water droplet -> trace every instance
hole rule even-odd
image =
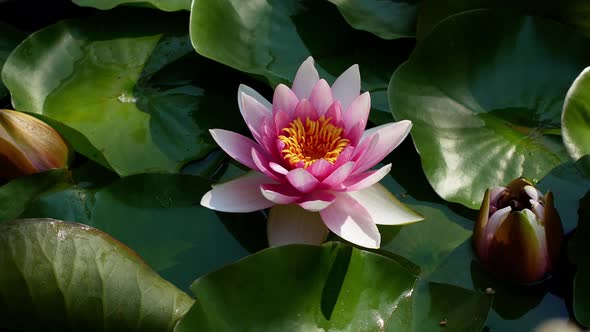
[[[117,98],[118,100],[123,103],[135,103],[137,102],[137,98],[136,98],[132,95],[126,93],[128,92],[124,92],[119,96]]]

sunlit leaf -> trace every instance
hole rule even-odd
[[[371,331],[383,330],[397,316],[397,303],[411,294],[416,278],[414,267],[403,262],[336,243],[328,243],[322,246],[292,245],[267,249],[199,279],[192,286],[193,293],[200,299],[182,320],[175,331],[231,331],[239,326],[243,330],[278,331],[350,330]]]
[[[359,64],[363,90],[370,91],[373,110],[370,116],[371,120],[377,123],[391,122],[386,91],[390,75],[406,56],[412,44],[411,41],[386,42],[368,33],[352,29],[341,16],[335,6],[324,1],[306,0],[273,0],[253,3],[240,0],[202,0],[193,2],[191,15],[190,28],[192,44],[199,54],[244,72],[264,77],[273,86],[279,83],[291,83],[300,64],[310,55],[314,57],[321,75],[331,84],[336,76],[355,63]],[[273,96],[265,96],[269,99]]]
[[[108,235],[97,230],[80,224],[63,222],[49,219],[25,219],[0,224],[0,323],[0,327],[19,329],[63,331],[99,331],[108,330],[124,331],[170,331],[194,302],[188,295],[160,277],[131,250]]]
[[[238,83],[230,70],[197,56],[191,46],[187,33],[188,15],[168,14],[154,11],[135,9],[110,12],[87,19],[64,21],[44,29],[30,36],[11,54],[4,67],[2,78],[11,92],[14,106],[17,110],[40,114],[57,122],[55,126],[77,151],[124,176],[144,172],[175,172],[187,161],[201,159],[216,147],[207,129],[221,126],[227,129],[238,129],[243,125],[234,99]],[[220,89],[217,80],[211,78],[211,70],[224,79],[227,90]],[[220,117],[219,112],[227,112],[232,116]]]
[[[590,59],[590,42],[557,23],[536,18],[483,10],[452,16],[437,26],[416,49],[408,61],[398,69],[392,78],[389,91],[394,118],[413,120],[412,138],[421,157],[422,166],[431,185],[440,196],[451,202],[457,202],[474,209],[478,208],[486,188],[507,183],[521,176],[537,181],[555,167],[568,159],[559,135],[561,109],[564,96],[571,82]]]

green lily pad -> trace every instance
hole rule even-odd
[[[40,196],[37,200],[31,203],[21,217],[26,218],[39,217],[56,218],[83,223],[99,229],[115,237],[137,252],[159,273],[179,287],[186,289],[195,278],[243,257],[266,246],[265,219],[261,213],[241,214],[218,213],[200,206],[199,202],[203,194],[210,189],[209,182],[201,177],[185,175],[144,174],[127,177],[101,187],[88,187],[82,183],[65,189]]]
[[[235,74],[224,68],[194,54],[186,31],[187,15],[136,9],[114,11],[83,20],[64,21],[33,34],[15,49],[5,64],[2,77],[11,92],[15,109],[40,114],[60,124],[55,126],[78,152],[124,176],[145,172],[177,172],[187,161],[201,159],[216,147],[208,132],[209,128],[222,126],[227,129],[237,129],[243,126],[235,102]],[[231,89],[220,90],[211,73],[221,76]],[[236,116],[220,117],[218,112],[231,111]]]
[[[0,21],[0,71],[3,66],[6,59],[16,46],[25,38],[25,34],[17,30],[11,26],[4,23]],[[0,80],[0,99],[7,95],[8,91],[5,87]]]
[[[531,331],[544,320],[552,318],[568,318],[567,305],[563,298],[555,295],[559,290],[560,285],[556,285],[549,282],[528,286],[509,284],[493,275],[494,271],[488,271],[482,267],[474,254],[471,241],[469,240],[459,246],[431,273],[426,278],[429,282],[446,283],[481,293],[491,292],[488,296],[493,297],[492,309],[489,314],[485,324],[487,329],[499,331]]]
[[[21,213],[25,210],[30,203],[43,193],[52,190],[58,190],[62,187],[71,185],[72,181],[69,172],[63,169],[56,169],[15,179],[7,183],[0,187],[0,223],[18,218]]]
[[[72,0],[72,2],[80,6],[97,8],[103,10],[108,10],[121,5],[153,7],[165,11],[169,11],[190,10],[191,0]]]
[[[416,26],[416,19],[418,8],[417,1],[360,0],[328,0],[332,3],[337,6],[340,12],[349,24],[356,29],[370,32],[384,39],[395,39],[405,37],[411,37],[415,36]]]
[[[397,226],[379,226],[382,237],[381,249],[401,256],[420,266],[423,275],[429,273],[439,264],[458,246],[471,236],[471,230],[472,220],[465,218],[439,202],[435,202],[424,200],[419,200],[413,197],[389,175],[380,182],[389,190],[403,203],[424,217],[423,221],[407,225]]]
[[[590,157],[588,154],[575,162],[568,162],[558,166],[546,175],[536,186],[543,192],[552,191],[554,195],[554,204],[560,216],[564,230],[566,234],[572,231],[578,224],[578,210],[580,201],[590,187]]]
[[[195,281],[191,288],[199,299],[178,325],[175,331],[231,331],[239,326],[241,330],[281,331],[348,330],[376,331],[385,329],[397,314],[397,303],[410,295],[416,281],[414,267],[402,262],[335,242],[321,246],[293,245],[267,249],[221,269]]]
[[[483,293],[447,284],[428,282],[423,282],[417,288],[412,297],[414,301],[413,311],[414,313],[411,328],[407,326],[394,326],[389,328],[388,331],[434,331],[446,330],[455,331],[481,331],[486,321],[491,304],[491,297]]]
[[[552,169],[568,159],[559,135],[561,108],[568,87],[590,58],[590,44],[588,40],[557,23],[537,18],[484,10],[479,10],[453,16],[440,23],[418,46],[408,61],[401,66],[392,77],[389,89],[391,107],[395,118],[413,120],[412,138],[420,155],[424,171],[432,187],[445,200],[462,204],[469,208],[478,209],[486,188],[505,184],[521,176],[539,180]]]
[[[590,154],[590,94],[587,92],[590,87],[590,67],[588,67],[576,78],[567,94],[564,104],[562,119],[562,128],[563,140],[570,154],[574,159],[578,159],[584,155]]]
[[[261,2],[255,6],[241,0],[202,0],[193,2],[190,24],[190,33],[193,46],[199,54],[241,71],[265,78],[273,87],[279,83],[291,83],[298,68],[309,55],[313,56],[321,76],[331,82],[346,69],[356,63],[360,66],[362,89],[371,92],[372,108],[370,119],[377,123],[385,123],[393,120],[389,111],[386,91],[390,75],[405,58],[413,46],[412,41],[403,41],[387,42],[371,34],[351,28],[333,5],[323,1],[307,0],[273,0]]]
[[[0,326],[13,329],[68,331],[100,331],[104,330],[123,331],[172,331],[176,323],[188,310],[194,301],[185,293],[160,277],[131,250],[108,235],[97,230],[80,224],[47,219],[30,219],[7,222],[0,225],[0,322]]]

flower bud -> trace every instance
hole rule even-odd
[[[10,110],[0,109],[0,183],[16,177],[32,174],[55,168],[62,168],[66,165],[68,158],[68,149],[67,145],[58,133],[50,126],[36,118],[24,113]]]
[[[550,191],[544,196],[526,179],[521,178],[511,182],[507,187],[495,187],[487,190],[482,203],[473,236],[475,250],[482,264],[499,275],[513,281],[520,283],[530,283],[543,279],[551,270],[556,263],[558,258],[563,236],[563,230],[559,216],[553,204],[553,196]]]

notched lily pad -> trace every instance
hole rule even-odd
[[[176,172],[186,161],[204,158],[215,146],[207,130],[220,124],[237,130],[241,121],[235,103],[227,101],[235,99],[235,90],[220,90],[212,84],[211,72],[225,76],[229,70],[195,55],[186,32],[187,15],[136,9],[114,11],[83,20],[63,21],[33,34],[17,47],[5,64],[2,77],[10,90],[15,109],[40,114],[61,124],[62,134],[78,152],[114,170],[122,176],[146,172]],[[222,117],[218,115],[226,109],[236,116]],[[229,86],[233,83],[231,74],[223,77]]]
[[[416,280],[413,267],[392,259],[334,242],[321,246],[293,245],[267,249],[199,279],[192,286],[193,293],[200,299],[178,325],[175,331],[231,331],[238,326],[243,330],[277,331],[354,330],[376,331],[385,329],[397,316],[397,304],[410,296]]]
[[[407,62],[401,66],[392,77],[389,88],[390,103],[395,118],[413,120],[412,138],[420,155],[424,171],[431,185],[440,196],[448,201],[460,203],[470,208],[477,209],[487,188],[505,184],[521,176],[538,181],[552,169],[568,159],[559,135],[561,108],[568,87],[590,58],[590,44],[586,38],[557,23],[542,19],[486,10],[479,10],[453,16],[440,23],[418,46]]]
[[[124,5],[131,6],[151,7],[166,11],[190,10],[191,0],[72,0],[76,5],[87,7],[92,7],[103,10],[108,10],[118,6]]]
[[[188,295],[160,277],[131,250],[106,234],[84,225],[49,219],[25,219],[0,224],[0,323],[0,327],[15,329],[64,331],[101,331],[105,330],[120,331],[170,331],[194,302]]]

